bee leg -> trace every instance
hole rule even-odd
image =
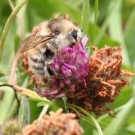
[[[48,64],[46,65],[48,74],[52,77],[52,76],[56,76],[56,78],[63,79],[64,78],[61,74],[57,73],[52,69],[50,68]]]
[[[52,76],[54,76],[54,72],[50,69],[49,65],[46,63],[44,67],[44,71],[45,71],[44,77],[49,81],[51,81]]]
[[[56,73],[56,77],[60,79],[64,79],[64,76],[58,73]]]
[[[55,74],[53,70],[48,66],[47,65],[47,70],[49,75],[52,76],[56,75]]]

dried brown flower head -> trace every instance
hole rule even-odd
[[[119,94],[120,90],[126,85],[128,84],[128,77],[132,76],[133,74],[127,71],[121,69],[122,58],[121,49],[120,47],[106,47],[102,49],[98,49],[94,47],[92,47],[94,51],[93,50],[93,54],[90,59],[89,64],[89,69],[88,76],[86,79],[87,88],[84,88],[80,86],[76,88],[76,91],[71,93],[70,94],[68,98],[69,102],[76,104],[83,107],[83,108],[87,110],[92,111],[97,114],[100,114],[100,112],[109,110],[104,108],[105,105],[112,102],[114,100],[115,96]],[[77,94],[76,92],[77,90]]]
[[[94,51],[89,63],[89,74],[87,80],[87,84],[89,88],[89,91],[90,101],[92,105],[92,108],[97,111],[104,105],[107,103],[111,103],[114,99],[115,96],[119,94],[120,90],[126,85],[128,84],[128,77],[134,75],[124,70],[121,70],[122,57],[121,48],[119,47],[106,47],[102,49],[98,50],[97,48],[93,47]]]
[[[40,121],[36,120],[32,123],[33,124],[28,125],[22,129],[22,135],[45,135],[43,134],[52,135],[81,135],[83,133],[83,129],[80,126],[75,118],[75,114],[71,113],[65,113],[67,114],[62,113],[62,109],[60,109],[56,112],[50,112],[50,115],[44,115]]]

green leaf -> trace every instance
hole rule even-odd
[[[29,99],[30,111],[30,122],[32,122],[39,117],[39,116],[41,112],[43,107],[38,107],[37,105],[38,101],[36,101]]]
[[[23,125],[31,123],[30,122],[30,110],[29,103],[26,97],[24,96],[22,96],[20,104],[19,112],[18,119],[20,124]]]
[[[43,106],[41,107],[45,106],[46,102],[38,102],[37,105],[37,107],[40,107]]]
[[[111,108],[115,109],[116,108],[119,106],[123,106],[122,105],[127,103],[131,98],[132,94],[132,87],[126,86],[128,87],[124,87],[121,91],[120,96],[117,96],[115,99],[115,103],[114,101],[111,105],[110,103]]]
[[[79,120],[79,124],[80,124],[84,131],[83,135],[92,135],[93,133],[93,125],[91,124],[90,126],[90,124],[86,119],[80,118]]]
[[[63,108],[64,112],[66,110],[65,108],[65,104],[64,104],[62,99],[61,101],[61,97],[60,99],[56,99],[52,100],[52,104],[50,105],[49,110],[53,111],[57,111],[59,108]]]
[[[127,130],[133,133],[135,133],[135,124],[130,124],[127,128]]]
[[[21,93],[21,94],[29,97],[33,100],[39,101],[43,101],[48,103],[49,105],[51,103],[48,99],[44,97],[45,98],[42,98],[34,91],[27,89],[19,92]]]

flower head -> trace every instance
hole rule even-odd
[[[82,135],[83,131],[83,130],[80,126],[75,118],[75,114],[71,113],[65,113],[67,114],[62,113],[62,110],[60,109],[56,112],[50,112],[50,115],[44,115],[40,121],[36,120],[31,124],[26,126],[22,129],[22,135],[29,135],[38,134],[42,135],[46,134],[53,135]]]
[[[21,132],[21,125],[18,125],[20,124],[16,121],[18,120],[9,120],[7,121],[1,125],[0,126],[0,135],[15,135],[17,133]]]
[[[50,65],[51,69],[54,71],[56,75],[53,77],[52,77],[51,81],[48,81],[47,84],[47,88],[42,91],[41,91],[37,89],[35,90],[42,96],[44,96],[50,99],[61,97],[69,94],[71,90],[72,91],[75,91],[79,84],[80,85],[83,87],[87,87],[86,86],[85,78],[88,76],[89,60],[89,56],[87,52],[86,51],[85,46],[87,39],[87,37],[85,36],[82,42],[78,43],[72,47],[68,46],[59,51],[59,55],[54,58],[52,63]]]

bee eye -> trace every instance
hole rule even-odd
[[[54,30],[55,35],[59,35],[60,33],[60,31],[56,30],[55,32]]]
[[[71,34],[74,39],[77,40],[77,33],[78,31],[77,30],[73,30]]]

